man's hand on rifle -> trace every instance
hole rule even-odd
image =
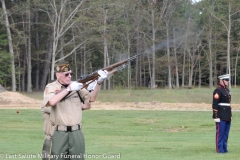
[[[97,81],[98,84],[101,84],[103,80],[107,78],[108,74],[108,71],[106,70],[100,70],[98,71],[99,77]]]
[[[81,89],[82,87],[83,89],[83,84],[82,83],[74,82],[76,81],[72,82],[68,87],[67,90],[70,91],[77,91]]]
[[[87,90],[89,91],[93,91],[95,89],[97,82],[97,80],[96,80],[92,82],[88,85]]]

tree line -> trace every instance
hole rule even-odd
[[[122,70],[104,82],[102,89],[146,87],[152,89],[157,88],[205,87],[213,87],[218,84],[217,77],[222,74],[231,73],[231,86],[238,86],[240,78],[239,73],[238,55],[240,50],[239,43],[239,18],[240,0],[204,0],[197,2],[190,0],[119,0],[47,0],[1,0],[0,19],[0,84],[4,87],[16,91],[24,91],[43,90],[46,84],[55,79],[54,72],[54,64],[63,61],[68,61],[74,74],[73,80],[77,80],[81,76],[89,74],[99,69],[137,54],[141,54],[138,58],[132,61]]]

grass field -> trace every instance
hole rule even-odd
[[[240,112],[233,112],[233,119],[229,140],[229,153],[225,154],[219,154],[215,153],[215,125],[211,117],[211,112],[165,111],[104,111],[90,110],[84,111],[83,120],[83,130],[85,137],[87,159],[92,160],[118,159],[127,160],[206,160],[204,159],[212,160],[225,159],[236,160],[240,159],[239,152],[240,140],[239,136],[240,130]],[[20,110],[20,114],[16,114],[15,110],[1,109],[0,112],[0,159],[36,159],[41,152],[43,140],[42,123],[42,118],[39,110]]]
[[[193,89],[173,89],[171,90],[167,89],[145,90],[101,90],[99,94],[98,93],[97,101],[104,102],[150,102],[154,101],[158,102],[179,103],[212,103],[212,96],[214,88],[213,89],[205,88],[197,89],[199,88],[195,88]],[[240,104],[240,89],[238,88],[232,88],[231,91],[232,99],[232,103],[239,104]],[[34,92],[32,93],[23,93],[26,95],[30,97],[38,99],[42,99],[43,97],[43,93],[41,92]]]

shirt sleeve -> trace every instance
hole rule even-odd
[[[46,113],[50,114],[51,110],[51,107],[46,107],[42,105],[41,109],[42,113]]]
[[[48,106],[49,108],[50,104],[49,106],[48,102],[55,94],[55,88],[51,85],[47,85],[44,91],[44,98],[42,104],[43,107]]]
[[[212,109],[218,110],[218,105],[221,93],[220,95],[220,93],[218,89],[215,89],[213,93],[213,100],[212,105]]]
[[[212,102],[213,116],[211,117],[216,118],[218,117],[218,105],[220,97],[220,95],[221,95],[219,90],[217,89],[215,89],[213,93],[213,102]]]

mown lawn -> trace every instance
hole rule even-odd
[[[100,90],[99,95],[98,93],[97,101],[104,102],[151,102],[155,101],[158,102],[179,103],[212,103],[212,96],[214,88],[211,89],[207,88],[196,88],[192,89],[171,89],[173,90],[165,89],[160,89],[150,90],[146,89],[138,90]],[[232,103],[239,104],[240,104],[240,89],[238,88],[232,88],[231,91],[232,99]],[[31,93],[22,93],[30,97],[38,99],[42,99],[43,97],[43,93],[41,92],[35,92]]]
[[[229,153],[225,154],[219,154],[215,153],[215,125],[211,117],[211,112],[169,111],[108,111],[90,110],[83,113],[83,131],[85,136],[86,148],[86,159],[93,160],[117,159],[128,160],[203,160],[207,159],[211,160],[226,159],[236,160],[239,159],[239,152],[240,140],[239,136],[240,130],[240,112],[234,112],[232,125],[229,140]],[[37,156],[41,151],[43,140],[42,119],[40,110],[29,110],[25,109],[21,110],[19,114],[16,114],[15,110],[7,109],[0,109],[0,155],[3,159],[7,159],[11,156],[16,159],[41,159],[32,157]],[[31,158],[23,158],[27,156]]]

